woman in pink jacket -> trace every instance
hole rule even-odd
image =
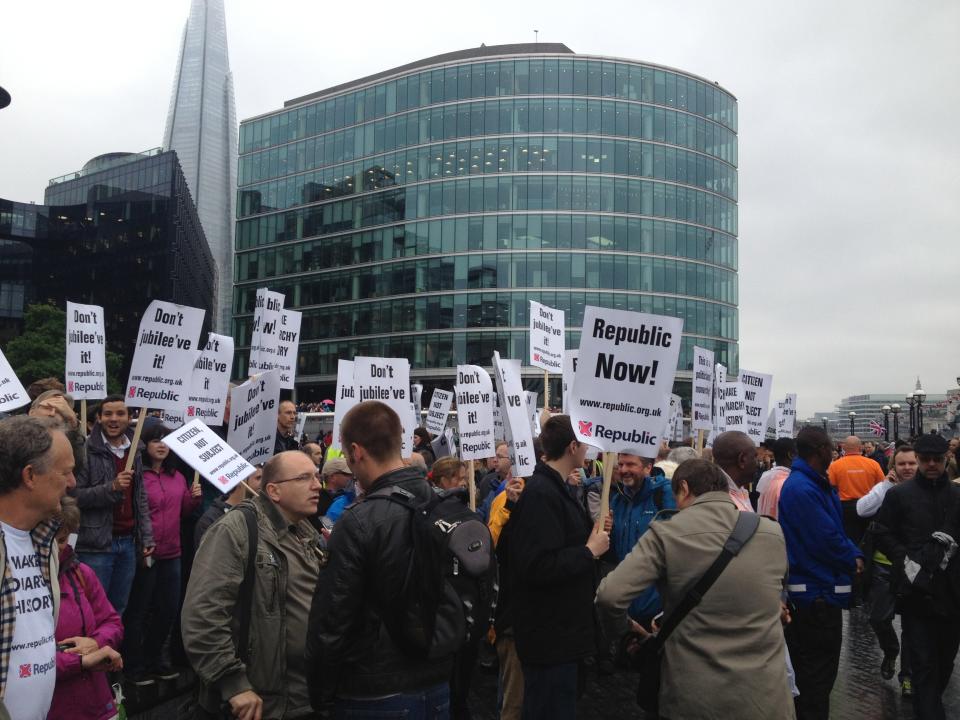
[[[181,518],[189,516],[201,503],[201,489],[198,482],[188,485],[183,475],[174,468],[174,457],[162,440],[170,430],[160,423],[144,428],[142,437],[145,447],[143,454],[143,479],[150,509],[155,545],[155,550],[147,565],[138,568],[124,618],[126,637],[123,650],[128,676],[135,686],[150,685],[157,679],[174,680],[178,675],[162,657],[162,649],[179,611],[181,580]]]
[[[68,543],[69,535],[77,532],[80,525],[80,512],[73,497],[64,497],[61,502],[61,527],[56,537],[60,553],[60,610],[55,632],[57,672],[55,691],[47,718],[51,720],[109,720],[116,717],[118,712],[106,673],[122,669],[122,661],[117,650],[124,634],[120,618],[110,603],[94,571],[79,561]]]

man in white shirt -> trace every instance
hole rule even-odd
[[[0,567],[4,568],[0,590],[0,718],[12,717],[18,720],[44,720],[50,707],[56,676],[55,626],[59,607],[58,556],[54,542],[57,524],[50,518],[60,510],[60,499],[75,485],[73,448],[59,425],[53,420],[20,416],[0,421]]]

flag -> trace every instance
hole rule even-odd
[[[880,437],[885,435],[885,427],[880,423],[876,420],[871,420],[869,423],[869,428],[873,435]]]

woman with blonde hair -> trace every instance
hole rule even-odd
[[[467,486],[466,473],[466,465],[455,456],[445,456],[435,461],[431,470],[427,475],[428,481],[438,490],[446,490]]]

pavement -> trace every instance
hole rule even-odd
[[[897,680],[884,681],[878,672],[882,656],[864,611],[856,609],[844,614],[844,637],[838,676],[831,698],[831,720],[912,720],[914,716],[909,700],[902,700]],[[578,703],[577,720],[640,720],[644,715],[635,702],[636,676],[621,673],[600,678],[592,668],[588,671],[584,695]],[[141,710],[131,707],[130,719],[143,720],[190,720],[193,716],[189,686],[181,685],[166,699],[156,698],[153,707]],[[470,698],[471,720],[496,720],[497,679],[495,674],[477,669]],[[960,718],[960,659],[944,695],[946,718]],[[743,678],[744,691],[749,691],[749,678]]]

